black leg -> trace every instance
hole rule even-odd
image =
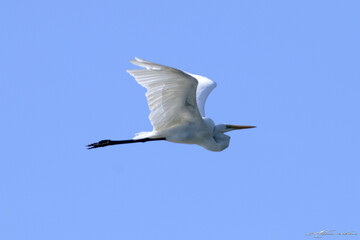
[[[113,145],[123,144],[134,143],[142,142],[153,141],[166,140],[166,138],[159,138],[155,139],[147,138],[143,138],[145,139],[131,140],[115,140],[117,141],[109,140],[102,140],[96,143],[94,143],[87,145],[88,149],[90,149],[102,147]]]

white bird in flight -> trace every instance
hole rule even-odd
[[[133,76],[138,83],[147,89],[146,96],[150,111],[149,118],[153,127],[153,131],[137,133],[133,139],[116,141],[112,140],[104,140],[88,145],[89,149],[112,145],[152,141],[163,140],[176,143],[195,144],[202,146],[208,150],[218,152],[224,150],[229,146],[230,138],[225,132],[242,129],[253,128],[256,126],[221,124],[217,125],[209,118],[205,117],[204,105],[207,98],[211,91],[216,87],[216,83],[205,77],[188,73],[175,68],[169,67],[138,58],[131,60],[132,64],[146,68],[126,71]]]

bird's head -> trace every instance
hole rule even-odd
[[[243,129],[254,128],[256,126],[240,125],[220,124],[218,125],[216,125],[213,132],[213,137],[215,140],[217,144],[216,143],[216,148],[209,150],[216,151],[221,151],[228,147],[230,142],[230,136],[226,135],[225,133],[230,131]]]

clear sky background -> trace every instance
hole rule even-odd
[[[0,1],[0,105],[1,109],[0,168],[0,240],[99,240],[135,240],[264,239],[269,240],[314,239],[304,234],[326,230],[336,230],[339,234],[354,230],[358,236],[325,236],[324,239],[360,240],[360,152],[360,113],[360,56],[360,2],[331,0],[211,1],[114,1],[19,1]],[[135,56],[182,69],[187,72],[207,76],[219,84],[210,96],[206,106],[207,115],[217,123],[245,124],[259,126],[255,129],[232,132],[230,147],[221,153],[210,152],[198,146],[158,142],[117,146],[86,151],[85,145],[104,139],[131,139],[136,132],[151,130],[144,90],[125,70],[135,68],[128,61]]]

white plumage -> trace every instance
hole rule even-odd
[[[135,139],[139,139],[147,137],[158,138],[164,137],[169,141],[183,143],[197,144],[213,151],[220,151],[224,149],[229,145],[229,141],[218,143],[213,136],[214,124],[212,120],[205,117],[205,103],[208,96],[216,86],[215,82],[205,77],[185,72],[177,69],[154,63],[136,57],[135,60],[131,60],[132,64],[146,68],[144,69],[130,70],[126,71],[133,76],[138,83],[147,89],[146,95],[149,107],[151,112],[149,117],[153,127],[153,132],[143,132],[136,135]]]
[[[208,96],[216,86],[216,83],[205,77],[188,73],[174,68],[158,64],[138,58],[134,60],[131,60],[132,64],[145,68],[145,69],[128,70],[127,72],[133,76],[138,83],[147,89],[146,96],[150,110],[149,118],[153,127],[153,132],[143,132],[139,133],[131,140],[115,141],[105,140],[89,145],[89,148],[94,148],[117,144],[149,141],[158,140],[165,140],[178,143],[196,144],[212,151],[221,151],[228,147],[230,139],[231,138],[223,133],[238,129],[253,128],[253,126],[221,124],[215,126],[213,121],[209,118],[205,117],[205,103]]]
[[[147,89],[146,95],[149,107],[151,112],[149,117],[155,131],[160,132],[169,128],[189,122],[194,121],[199,121],[201,116],[197,108],[196,91],[198,84],[197,80],[193,77],[179,70],[153,63],[137,58],[135,61],[131,60],[132,64],[147,68],[146,69],[128,70],[127,72],[133,76],[139,84]]]

